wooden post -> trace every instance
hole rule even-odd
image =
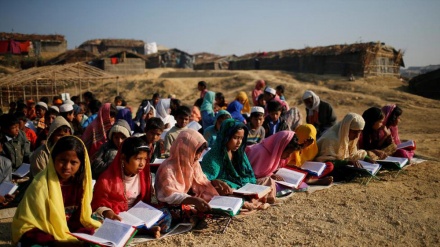
[[[36,95],[37,97],[36,102],[40,101],[39,100],[39,96],[38,87],[37,79],[35,80],[36,90]]]

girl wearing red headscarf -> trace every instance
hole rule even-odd
[[[256,83],[255,87],[252,92],[252,101],[254,106],[258,106],[258,96],[261,94],[263,94],[263,90],[262,90],[266,85],[265,81],[263,80],[257,80]]]
[[[144,203],[151,204],[151,195],[154,194],[154,188],[152,187],[149,163],[149,149],[147,145],[141,138],[135,137],[130,137],[125,140],[111,165],[100,176],[94,188],[94,193],[91,205],[93,210],[102,217],[114,220],[122,220],[117,214],[128,210],[138,202],[143,201]],[[160,232],[167,232],[171,223],[171,218],[167,212],[165,212],[165,217],[146,232],[151,234],[157,238],[160,237]]]

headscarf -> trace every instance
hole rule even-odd
[[[112,125],[110,117],[110,113],[111,103],[105,103],[99,110],[95,119],[88,125],[83,134],[81,139],[83,140],[89,152],[91,158],[99,149],[101,145],[107,141],[107,137],[106,133],[111,129]]]
[[[242,123],[233,119],[224,120],[218,133],[216,141],[211,150],[204,156],[201,164],[203,172],[204,172],[209,180],[219,179],[225,182],[232,188],[238,188],[243,186],[247,183],[251,183],[255,184],[256,180],[252,168],[244,150],[247,142],[248,128]],[[230,139],[239,129],[244,129],[244,137],[238,150],[233,153],[233,160],[229,159],[226,146]]]
[[[134,131],[135,128],[134,123],[132,116],[132,113],[129,108],[123,108],[118,111],[116,116],[116,120],[122,119],[126,121],[129,125],[131,130]]]
[[[230,114],[232,118],[237,120],[241,122],[244,122],[245,118],[243,117],[241,112],[242,112],[243,105],[239,102],[237,101],[239,100],[234,100],[228,105],[227,110]]]
[[[23,198],[18,206],[12,222],[12,242],[17,243],[23,234],[32,229],[37,228],[53,236],[57,240],[75,240],[76,238],[68,234],[69,230],[66,219],[63,197],[59,180],[52,157],[50,157],[48,166],[35,177],[30,185],[27,189]],[[80,221],[83,226],[89,228],[97,228],[101,225],[98,221],[91,219],[92,211],[90,204],[92,199],[92,180],[90,163],[85,145],[82,141],[85,156],[84,169],[84,178],[82,186],[83,194],[81,205]]]
[[[385,116],[383,121],[383,125],[386,125],[393,112],[396,107],[396,105],[394,104],[390,104],[385,106],[382,108],[382,111]],[[388,127],[391,133],[391,135],[395,144],[397,145],[401,143],[401,142],[398,131],[398,127],[397,125],[395,126],[385,126]],[[383,133],[381,133],[382,135],[383,137]]]
[[[249,102],[247,94],[245,92],[241,91],[241,93],[240,91],[236,97],[236,100],[240,101],[244,101],[243,106],[241,110],[242,115],[243,114],[246,113],[250,113],[251,108]]]
[[[359,114],[353,113],[348,113],[343,120],[333,126],[324,133],[320,138],[317,143],[319,152],[316,160],[323,162],[330,160],[344,160],[348,159],[354,161],[361,159],[364,159],[367,154],[365,150],[358,150],[357,147],[358,137],[354,140],[350,141],[349,138],[349,133],[350,129],[355,130],[361,130],[364,128],[365,122],[363,118]]]
[[[153,111],[153,117],[156,117],[156,110],[153,105],[149,102],[148,102],[146,106],[143,109],[143,114],[148,114],[152,109]]]
[[[91,203],[92,209],[95,210],[100,207],[107,207],[112,209],[115,214],[128,210],[128,204],[127,199],[124,194],[125,188],[122,171],[122,157],[121,148],[120,148],[115,158],[108,168],[100,175],[94,187],[93,199]],[[150,166],[148,163],[141,172],[138,173],[140,184],[140,193],[134,204],[141,200],[148,204],[151,202],[151,185]]]
[[[216,190],[201,169],[199,161],[195,159],[196,151],[206,142],[202,135],[193,129],[184,129],[178,136],[171,147],[170,154],[171,156],[160,165],[156,175],[155,187],[158,200],[164,202],[176,202],[176,198],[179,202],[190,195],[186,195],[179,199],[175,195],[187,194],[190,190],[195,196],[203,199],[206,201],[210,201],[213,196],[218,195]]]
[[[309,124],[305,124],[297,127],[295,131],[298,138],[298,143],[304,143],[307,139],[311,138],[313,139],[313,143],[299,151],[294,151],[291,155],[289,159],[288,165],[299,167],[301,167],[304,163],[308,161],[312,161],[318,153],[318,148],[316,140],[317,130],[313,125]]]
[[[203,99],[203,102],[200,109],[201,113],[203,111],[207,111],[208,113],[212,113],[214,112],[213,108],[215,99],[215,92],[211,91],[208,91],[205,95]]]
[[[313,115],[314,111],[318,111],[319,103],[320,105],[320,100],[319,96],[314,93],[314,92],[310,90],[306,90],[303,95],[302,100],[308,99],[308,98],[312,97],[313,99],[313,104],[311,108],[309,108],[306,104],[306,107],[308,111],[309,115]]]
[[[174,126],[176,122],[173,116],[168,113],[170,113],[170,109],[171,99],[169,98],[162,98],[164,99],[160,99],[156,107],[156,111],[157,117],[158,117],[163,121],[165,125],[167,124],[171,125],[168,127],[170,128]]]
[[[217,137],[218,130],[216,129],[217,121],[221,116],[227,115],[230,117],[231,117],[230,113],[228,111],[224,110],[219,110],[216,115],[214,119],[214,124],[210,126],[204,130],[204,137],[208,142],[208,146],[211,147],[213,146]]]
[[[282,154],[284,150],[294,136],[295,132],[285,130],[287,131],[281,131],[274,134],[267,138],[263,139],[260,143],[250,146],[246,148],[246,153],[252,166],[254,173],[256,178],[261,178],[271,176],[279,168]]]
[[[264,88],[266,84],[264,80],[257,80],[256,83],[255,87],[252,92],[252,101],[254,106],[257,106],[258,104],[258,96],[263,93],[262,89]]]

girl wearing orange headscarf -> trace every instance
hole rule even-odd
[[[262,89],[266,86],[266,84],[264,80],[257,80],[256,83],[254,90],[252,92],[252,101],[254,106],[258,106],[258,98],[260,94],[264,94],[263,93]]]
[[[305,162],[314,160],[315,157],[318,153],[318,148],[316,138],[317,133],[316,129],[313,125],[309,124],[305,124],[297,127],[295,132],[299,139],[299,143],[304,143],[306,140],[311,139],[314,141],[311,144],[298,151],[294,151],[291,155],[287,164],[291,169],[299,169]],[[333,183],[333,177],[326,175],[330,174],[333,169],[333,164],[330,162],[326,162],[326,167],[320,176],[308,175],[305,181],[308,184],[316,184],[327,185]]]

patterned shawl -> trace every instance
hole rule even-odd
[[[155,185],[157,197],[159,201],[166,202],[170,204],[179,204],[184,199],[190,195],[186,194],[191,190],[194,195],[207,201],[209,201],[214,196],[219,194],[217,192],[201,169],[199,161],[195,159],[197,150],[206,142],[202,135],[193,129],[186,129],[181,132],[173,143],[170,150],[170,157],[161,164],[156,174],[156,180]]]
[[[101,145],[107,141],[107,133],[111,128],[113,123],[111,121],[110,115],[110,111],[111,103],[105,103],[99,110],[96,118],[88,125],[83,134],[81,138],[85,144],[91,158],[99,149]]]

